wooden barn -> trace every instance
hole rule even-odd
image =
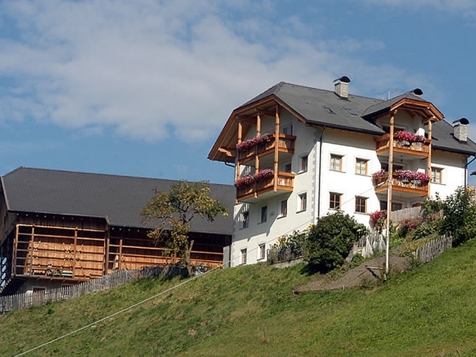
[[[152,225],[145,227],[138,212],[154,194],[154,189],[167,191],[174,181],[168,180],[30,168],[21,167],[1,177],[0,196],[0,295],[29,292],[69,285],[96,278],[120,269],[132,269],[172,262],[174,258],[166,256],[164,246],[156,246],[147,234]],[[196,216],[192,222],[191,238],[194,242],[191,258],[192,264],[210,266],[220,265],[223,260],[223,247],[230,245],[233,226],[233,211],[235,188],[230,185],[210,184],[211,196],[221,201],[228,209],[229,217],[217,217],[213,223]]]

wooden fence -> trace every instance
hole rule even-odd
[[[413,253],[415,257],[419,259],[422,263],[426,263],[430,261],[443,253],[447,249],[452,247],[452,236],[445,236],[445,235],[437,239],[432,240],[423,246],[419,248]]]
[[[410,207],[412,208],[407,208],[395,211],[392,211],[390,215],[390,220],[391,220],[393,224],[397,224],[402,221],[408,219],[412,219],[416,218],[421,217],[421,207]]]
[[[0,296],[0,313],[41,305],[50,302],[54,302],[79,297],[85,294],[115,287],[125,283],[147,277],[168,276],[176,276],[184,274],[184,270],[176,266],[156,266],[133,270],[121,270],[105,276],[78,284],[64,287],[27,293],[4,296]]]

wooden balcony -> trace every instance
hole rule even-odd
[[[278,172],[275,180],[275,176],[270,177],[253,183],[247,186],[237,188],[236,193],[236,197],[238,201],[243,202],[254,203],[258,201],[267,199],[276,194],[280,194],[293,191],[294,179],[295,174],[284,172]],[[275,189],[275,183],[276,181],[276,192]]]
[[[429,148],[430,140],[427,139],[423,142],[415,142],[411,143],[405,142],[401,142],[394,139],[393,142],[394,154],[397,153],[425,157],[429,157]],[[389,151],[390,143],[390,135],[387,133],[375,139],[376,143],[376,149],[377,155],[381,155]]]
[[[274,153],[276,142],[276,137],[274,133],[270,138],[270,141],[257,144],[250,148],[237,153],[238,159],[241,163],[249,161],[253,159],[257,156],[263,156],[268,155]],[[279,134],[278,141],[278,151],[281,153],[287,153],[294,154],[295,141],[296,137],[291,135]]]
[[[392,191],[397,191],[401,193],[405,196],[410,197],[414,195],[424,196],[428,196],[429,192],[429,182],[424,182],[417,180],[412,181],[399,178],[397,174],[393,172],[392,179]],[[374,180],[375,192],[378,193],[386,192],[388,189],[388,176],[384,176]]]

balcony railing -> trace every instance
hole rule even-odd
[[[237,188],[236,193],[237,200],[242,201],[249,198],[255,198],[268,192],[274,192],[275,177],[274,175],[271,177],[269,177],[246,186]],[[277,176],[276,187],[277,192],[281,193],[284,192],[289,192],[293,190],[294,178],[295,174],[284,172],[278,172]]]
[[[423,142],[417,142],[399,141],[394,138],[393,143],[394,151],[400,152],[404,152],[417,155],[423,156],[427,156],[429,152],[429,148],[430,140],[427,139]],[[390,135],[387,133],[375,139],[376,141],[376,149],[377,153],[382,152],[389,150],[390,144]]]
[[[393,190],[416,194],[421,195],[427,195],[429,188],[429,181],[411,180],[402,178],[401,179],[395,171],[392,175],[392,188]],[[388,172],[387,175],[372,179],[375,186],[376,193],[386,191],[388,188]]]
[[[253,158],[257,155],[266,155],[270,153],[274,152],[276,141],[275,133],[270,136],[270,141],[259,143],[247,149],[238,152],[238,160],[243,161],[247,161]],[[294,153],[295,141],[296,137],[291,135],[279,134],[278,141],[278,147],[279,152]]]

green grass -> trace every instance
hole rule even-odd
[[[303,266],[281,269],[272,268],[263,264],[211,272],[168,292],[160,293],[184,281],[174,280],[146,279],[117,288],[75,299],[0,315],[0,356],[13,356],[83,327],[154,295],[160,295],[144,303],[31,352],[28,356],[297,356],[476,356],[476,239],[456,249],[448,250],[440,257],[407,273],[393,276],[384,284],[378,287],[327,292],[316,292],[294,295],[291,290],[313,278],[302,273]]]

